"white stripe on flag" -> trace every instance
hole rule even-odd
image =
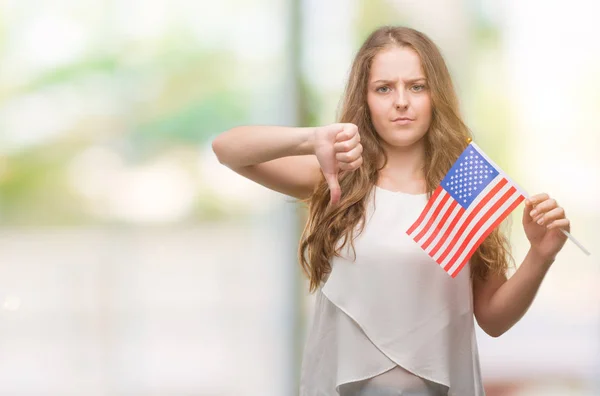
[[[440,204],[444,195],[448,195],[448,194],[443,188],[442,190],[435,201],[434,201],[432,205],[429,209],[425,217],[418,227],[409,235],[414,238],[416,236],[422,231],[425,226],[429,221],[436,209]],[[449,202],[452,198],[450,196]]]
[[[489,230],[498,218],[521,196],[520,191],[515,189],[514,193],[501,205],[476,233],[473,238],[472,238],[448,272],[451,276],[456,271],[468,252],[470,252],[474,245],[485,232]],[[499,199],[504,194],[500,192],[497,194]],[[507,185],[511,188],[515,186],[508,184]],[[476,219],[472,223],[477,224]],[[468,235],[468,232],[464,233]]]
[[[449,216],[446,222],[442,228],[425,251],[429,254],[435,247],[438,243],[441,238],[445,235],[452,222],[457,215],[460,211],[462,207],[462,206],[457,204],[452,212]]]
[[[446,201],[446,202],[429,228],[421,238],[418,243],[422,245],[426,242],[429,237],[436,229],[441,220],[446,212],[453,202],[453,198],[450,196]],[[444,189],[439,195],[438,199],[439,203],[432,207],[430,211],[433,214],[438,206],[443,201],[444,196],[449,195]],[[415,233],[415,236],[419,234],[420,233]],[[425,225],[427,223],[424,221]]]
[[[467,229],[460,236],[458,242],[453,245],[451,245],[453,239],[467,219],[469,215],[497,184],[502,180],[502,176],[498,175],[479,195],[471,204],[468,210],[465,211],[442,246],[433,258],[437,262],[440,257],[445,254],[446,250],[451,249],[445,258],[443,262],[439,263],[443,267],[447,264],[447,260],[449,260],[458,248],[470,230],[474,225],[478,219],[485,215],[487,210],[496,202],[497,198],[505,192],[511,187],[509,183],[503,186],[484,206],[479,212],[470,224],[467,225]]]

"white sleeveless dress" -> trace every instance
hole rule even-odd
[[[304,350],[299,396],[439,396],[485,396],[482,383],[474,325],[472,291],[469,263],[454,280],[440,267],[407,235],[406,231],[418,217],[428,201],[426,194],[415,195],[374,187],[369,200],[365,228],[355,240],[356,261],[349,245],[342,251],[342,257],[332,258],[332,271],[316,293],[315,310]]]

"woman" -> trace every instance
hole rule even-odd
[[[310,291],[317,291],[315,312],[305,349],[301,377],[300,396],[417,395],[484,395],[474,329],[474,316],[483,331],[496,338],[513,326],[526,313],[545,275],[566,240],[559,228],[570,229],[563,209],[545,193],[526,199],[522,222],[531,247],[515,274],[507,280],[510,245],[499,229],[494,230],[479,247],[463,271],[454,280],[405,234],[472,136],[460,117],[458,103],[449,72],[436,45],[422,33],[405,27],[381,27],[368,37],[354,59],[338,124],[312,128],[249,126],[233,128],[215,139],[212,147],[221,162],[240,174],[272,189],[309,203],[309,217],[300,242],[299,259],[310,281]]]

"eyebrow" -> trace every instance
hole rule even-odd
[[[405,82],[409,83],[413,83],[418,81],[425,80],[426,82],[426,78],[424,77],[417,77],[419,78],[410,79]],[[390,80],[381,79],[379,80],[374,81],[370,84],[383,83],[387,83],[394,82],[396,81]]]

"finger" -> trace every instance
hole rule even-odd
[[[356,137],[356,139],[360,139],[357,126],[353,124],[343,124],[343,128],[336,136],[336,142],[339,142],[351,139]]]
[[[543,218],[544,214],[545,213],[540,214],[536,215],[538,216],[532,217],[533,222],[537,222],[536,223],[541,219]]]
[[[534,206],[535,206],[541,202],[549,198],[549,195],[545,193],[540,193],[542,194],[537,194],[530,197],[526,200],[526,204],[530,204]]]
[[[339,184],[338,177],[337,173],[324,173],[324,176],[329,188],[330,194],[330,204],[334,205],[338,203],[341,197],[341,189]]]
[[[334,151],[337,152],[345,152],[350,150],[356,147],[360,144],[359,141],[359,136],[358,134],[348,139],[341,141],[337,141],[334,145]]]
[[[359,157],[358,159],[350,163],[343,163],[343,162],[339,164],[341,170],[350,171],[352,171],[358,169],[363,162],[363,158]]]
[[[348,152],[340,152],[336,153],[336,160],[342,163],[342,162],[349,163],[354,161],[360,157],[362,153],[363,149],[361,144],[360,146],[360,144]]]
[[[532,222],[537,222],[547,212],[538,210],[538,206],[534,206],[533,202],[528,198],[525,202],[525,206],[523,210],[523,224],[528,224]],[[540,207],[541,210],[544,207]]]
[[[570,220],[566,218],[562,219],[556,220],[549,224],[547,226],[548,229],[561,228],[567,230],[565,231],[570,231]]]
[[[565,212],[563,208],[561,207],[557,207],[545,213],[540,215],[538,219],[534,220],[540,225],[548,224],[552,221],[565,218]]]
[[[558,204],[556,200],[549,198],[537,204],[534,209],[530,212],[531,217],[536,218],[539,214],[543,214],[552,210],[558,207]]]
[[[344,130],[345,128],[348,132],[350,137],[352,137],[356,136],[359,142],[360,140],[360,133],[359,133],[357,125],[350,123],[346,124],[343,125],[345,125]]]
[[[525,206],[523,210],[523,215],[522,220],[523,224],[528,224],[530,223],[535,220],[531,217],[531,212],[533,208],[533,206],[529,200],[525,200]]]

